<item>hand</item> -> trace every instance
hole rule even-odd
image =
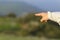
[[[43,22],[47,22],[48,18],[48,13],[42,13],[44,12],[36,14],[34,15],[37,16],[42,16],[42,19],[39,21]]]

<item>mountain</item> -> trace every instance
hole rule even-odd
[[[25,13],[32,12],[38,12],[42,11],[42,10],[33,5],[27,4],[29,3],[21,2],[7,2],[3,1],[5,2],[0,2],[0,15],[6,15],[10,12],[14,12],[17,16],[21,15]]]

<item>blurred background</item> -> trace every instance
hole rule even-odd
[[[40,12],[44,12],[51,11],[51,12],[60,11],[60,0],[0,0],[0,40],[42,40],[55,39],[53,40],[58,39],[60,39],[60,28],[58,24],[59,23],[53,22],[55,21],[47,20],[49,21],[45,23],[41,23],[40,20],[42,17],[37,17],[33,15]]]

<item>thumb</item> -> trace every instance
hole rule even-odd
[[[47,20],[42,19],[39,21],[43,22],[47,22]]]

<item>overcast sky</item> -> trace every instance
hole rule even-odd
[[[18,1],[22,2],[20,1],[24,2],[37,6],[39,8],[46,10],[52,11],[52,10],[56,11],[60,11],[60,0],[0,0],[1,1]]]

